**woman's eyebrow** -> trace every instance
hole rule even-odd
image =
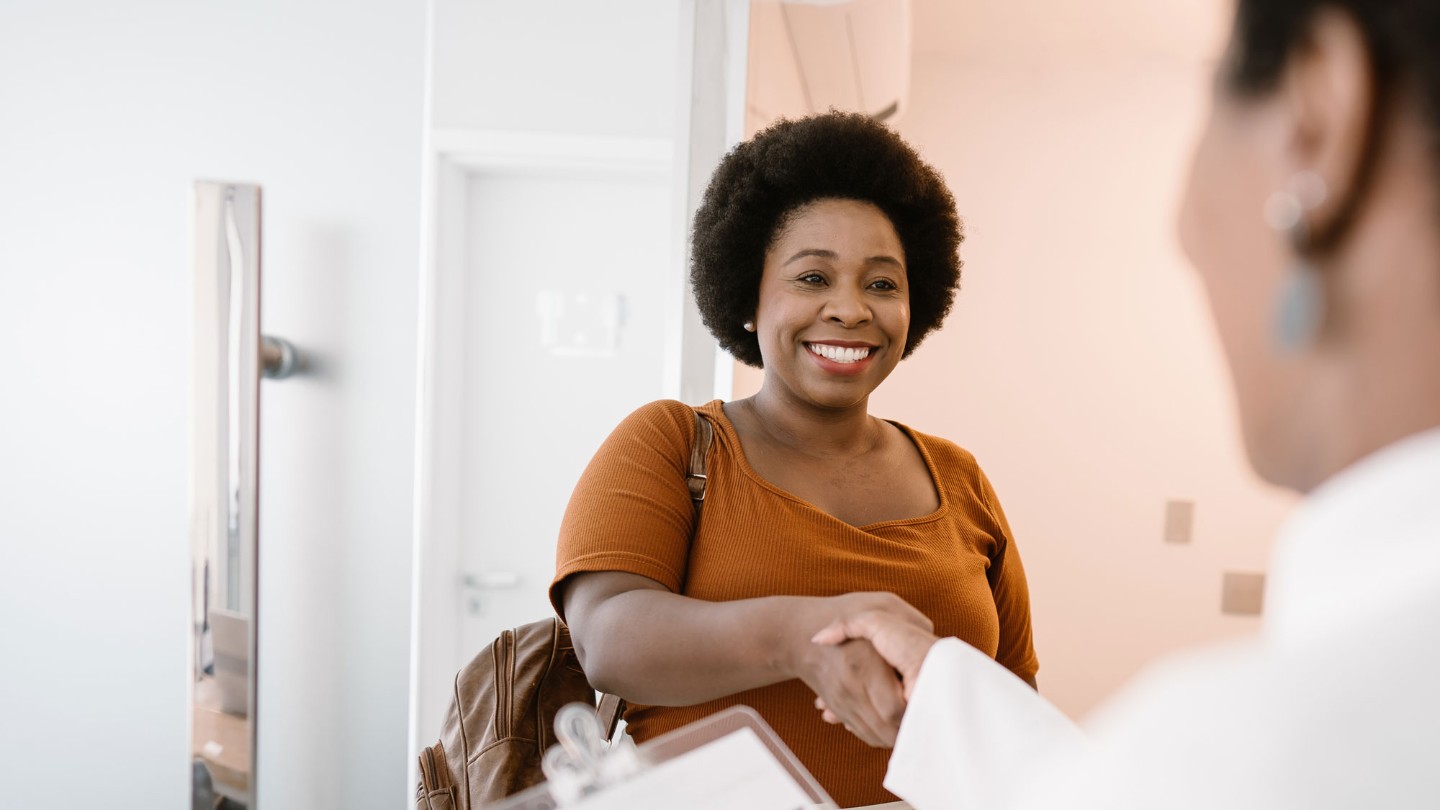
[[[800,259],[808,257],[816,257],[834,260],[840,258],[836,252],[824,249],[813,248],[802,250],[793,255],[781,265],[786,266]],[[891,264],[900,269],[904,268],[903,262],[896,258],[888,255],[879,255],[866,258],[866,263],[872,264],[877,263]]]
[[[799,251],[784,262],[783,266],[788,265],[800,259],[808,257],[817,257],[829,259],[838,259],[838,254],[833,251],[822,249],[816,249],[812,248]]]

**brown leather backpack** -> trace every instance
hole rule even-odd
[[[442,725],[440,741],[420,753],[421,780],[415,807],[425,810],[477,810],[544,780],[540,764],[544,751],[553,743],[553,716],[562,706],[576,702],[596,704],[595,692],[586,679],[573,648],[567,628],[558,619],[550,618],[506,631],[459,672],[455,681],[455,696]],[[622,707],[619,700],[606,702],[602,725],[611,733]]]
[[[555,741],[552,732],[555,713],[566,704],[578,702],[596,706],[596,694],[586,678],[572,644],[568,629],[559,619],[549,618],[504,631],[487,649],[480,652],[456,675],[453,701],[446,713],[439,742],[421,751],[415,810],[479,810],[544,780],[540,762],[546,749]],[[698,517],[706,489],[705,459],[714,429],[698,412],[687,481]],[[609,740],[623,711],[623,700],[602,694],[597,709],[604,736]]]

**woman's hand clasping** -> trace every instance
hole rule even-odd
[[[821,607],[831,621],[809,640],[807,654],[800,656],[799,677],[817,694],[816,705],[823,710],[826,722],[842,724],[864,742],[875,747],[893,747],[905,709],[905,695],[894,665],[886,661],[882,652],[861,634],[868,628],[902,626],[931,638],[932,623],[926,616],[897,596],[887,593],[854,593],[822,600]]]

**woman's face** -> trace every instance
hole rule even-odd
[[[892,372],[904,353],[910,323],[909,298],[904,250],[890,220],[873,204],[853,200],[827,199],[810,203],[793,213],[766,253],[754,323],[766,372],[765,389],[822,408],[844,408],[860,403]]]
[[[1179,218],[1182,247],[1201,277],[1233,380],[1245,444],[1252,466],[1264,479],[1281,484],[1291,481],[1297,464],[1305,464],[1302,360],[1282,354],[1272,337],[1272,312],[1292,254],[1281,235],[1265,224],[1264,205],[1272,192],[1284,188],[1291,172],[1285,165],[1286,127],[1284,106],[1276,99],[1239,99],[1217,84],[1209,117],[1195,152]]]

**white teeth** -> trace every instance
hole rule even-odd
[[[868,357],[871,351],[870,347],[856,348],[847,348],[823,344],[806,344],[807,348],[814,353],[831,361],[845,364],[858,362]]]

